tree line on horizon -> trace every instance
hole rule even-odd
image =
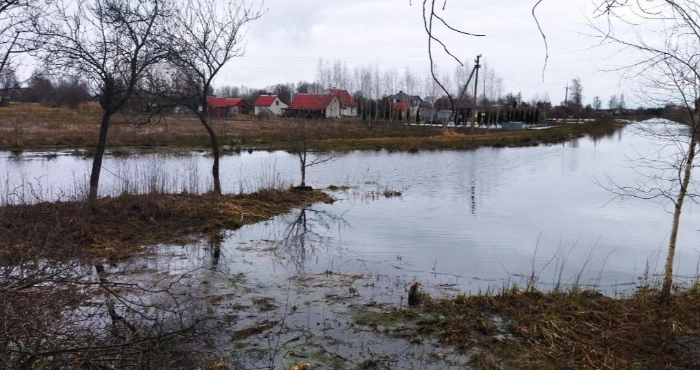
[[[295,94],[322,94],[330,88],[340,88],[348,91],[358,103],[358,115],[369,119],[389,119],[391,115],[391,96],[400,92],[419,97],[439,109],[450,109],[446,95],[442,94],[431,76],[421,77],[415,72],[406,68],[401,76],[395,68],[381,73],[374,66],[358,67],[351,71],[340,61],[330,63],[320,60],[315,82],[304,81],[281,83],[260,88],[230,85],[209,86],[207,94],[227,98],[242,98],[252,105],[260,95],[277,95],[284,104],[290,104]],[[632,108],[627,105],[624,94],[613,94],[605,103],[596,95],[589,104],[584,104],[583,86],[579,77],[570,82],[571,93],[567,102],[552,103],[547,93],[541,95],[537,93],[527,100],[521,92],[504,92],[503,81],[489,65],[484,65],[477,97],[477,105],[481,107],[498,106],[514,108],[536,108],[542,111],[548,111],[550,117],[562,117],[566,115],[588,117],[601,110],[618,111],[632,110],[642,113],[659,112],[661,108]],[[82,104],[97,100],[100,91],[92,91],[89,82],[77,75],[58,75],[43,69],[36,69],[26,81],[20,81],[17,77],[15,68],[9,67],[0,76],[0,95],[8,97],[14,101],[40,103],[49,106],[76,109]],[[141,93],[138,99],[132,99],[131,109],[137,112],[147,112],[159,104],[153,101],[157,96],[145,97]],[[472,67],[456,67],[448,86],[463,86],[467,70]],[[470,106],[473,99],[473,82],[461,100]]]

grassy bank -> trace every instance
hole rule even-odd
[[[481,129],[473,133],[464,128],[455,128],[445,132],[439,127],[408,125],[398,122],[373,122],[369,124],[355,119],[310,121],[307,127],[311,147],[320,150],[348,151],[353,150],[377,150],[381,149],[405,151],[446,149],[472,149],[483,146],[525,146],[566,141],[587,134],[598,135],[614,131],[618,126],[611,120],[607,122],[560,126],[547,130],[530,130],[514,132]],[[36,104],[14,104],[0,110],[0,150],[75,148],[90,148],[96,147],[101,111],[92,105],[79,110],[46,107]],[[189,113],[154,118],[146,124],[144,117],[120,115],[114,117],[108,140],[108,147],[175,148],[208,148],[209,137],[197,118]],[[213,125],[219,136],[221,144],[239,150],[249,149],[288,150],[290,138],[297,129],[298,121],[287,119],[260,121],[248,119],[234,120],[213,119]]]
[[[360,324],[369,325],[396,335],[411,336],[416,343],[424,336],[433,336],[462,353],[471,355],[474,369],[697,369],[700,365],[700,290],[692,289],[677,293],[671,302],[665,305],[659,304],[654,290],[645,289],[628,298],[611,298],[594,291],[549,292],[525,291],[514,289],[497,295],[460,296],[445,300],[427,300],[420,307],[393,311],[361,310],[357,317]]]
[[[315,140],[312,145],[319,150],[340,151],[365,150],[382,150],[416,152],[422,150],[470,150],[482,147],[521,147],[564,142],[587,135],[597,137],[611,135],[623,125],[612,122],[602,123],[590,123],[575,125],[558,126],[542,130],[500,131],[480,129],[472,133],[467,129],[451,129],[447,131],[435,131],[431,135],[402,137],[377,137]],[[287,145],[283,143],[278,143],[271,146],[286,149]]]
[[[0,259],[16,261],[26,256],[42,256],[59,259],[82,256],[123,258],[141,250],[142,246],[163,243],[191,242],[193,238],[204,236],[219,237],[221,230],[238,228],[243,225],[258,222],[288,211],[293,207],[315,202],[332,202],[332,198],[320,191],[304,192],[289,190],[264,190],[253,194],[224,196],[156,193],[141,195],[127,195],[99,199],[94,213],[87,212],[84,202],[67,202],[15,205],[0,207]]]

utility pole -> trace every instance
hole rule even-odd
[[[568,93],[569,87],[567,82],[567,86],[565,87],[566,91],[564,104],[565,112],[564,122],[566,122],[566,120],[568,117]]]
[[[475,83],[473,101],[472,107],[471,128],[471,132],[475,131],[474,130],[476,117],[478,113],[477,106],[477,101],[478,89],[477,91],[478,83],[478,74],[481,67],[480,63],[481,53],[476,57],[475,64],[476,75],[475,78]]]

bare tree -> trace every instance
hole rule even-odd
[[[54,104],[61,106],[65,105],[71,109],[77,109],[81,103],[89,101],[91,97],[88,84],[77,75],[73,75],[69,76],[65,76],[58,80],[58,82],[55,87],[55,91]]]
[[[618,103],[618,108],[622,110],[626,109],[626,105],[625,98],[624,94],[620,94],[620,95]]]
[[[457,29],[452,26],[442,18],[436,9],[436,0],[423,0],[423,14],[424,28],[428,37],[428,53],[430,64],[431,76],[447,97],[453,110],[453,117],[456,117],[456,108],[455,99],[450,89],[446,86],[447,82],[439,77],[436,72],[436,65],[433,58],[434,53],[433,48],[435,44],[439,45],[445,53],[458,63],[460,67],[465,67],[458,57],[453,54],[448,47],[439,37],[434,30],[434,24],[441,24],[449,30],[466,36],[481,37],[486,35],[467,32]],[[457,101],[460,100],[473,76],[473,70],[463,87],[459,85],[457,87]],[[444,0],[441,11],[445,11],[448,2]],[[447,127],[448,122],[444,122],[443,129]]]
[[[325,153],[315,152],[312,146],[312,138],[314,135],[309,132],[312,129],[322,127],[306,120],[302,120],[294,123],[289,135],[288,140],[290,147],[290,152],[296,156],[299,161],[301,178],[299,187],[303,189],[309,189],[306,184],[306,170],[310,167],[328,162],[338,158],[338,153],[333,152],[329,153]]]
[[[215,89],[217,95],[221,97],[226,97],[231,98],[240,96],[240,90],[238,87],[232,86],[222,86],[220,87]]]
[[[601,101],[599,96],[595,96],[593,102],[593,109],[598,110],[600,110],[602,106],[602,101]]]
[[[329,88],[332,82],[332,68],[328,61],[324,61],[323,59],[319,59],[318,64],[317,62],[316,77],[315,82],[323,89]]]
[[[23,53],[36,50],[41,44],[41,39],[33,30],[35,25],[43,20],[45,13],[42,8],[41,4],[31,0],[0,0],[0,78],[5,80],[12,79],[14,80],[9,88],[14,89],[18,88],[21,82],[16,79],[17,62],[13,57]]]
[[[580,109],[583,105],[582,106],[583,98],[583,87],[580,79],[581,78],[577,77],[572,80],[570,88],[571,92],[570,91],[571,96],[570,100],[577,109]]]
[[[700,25],[697,21],[698,2],[691,0],[670,1],[666,0],[633,1],[629,0],[597,0],[595,17],[590,21],[594,36],[604,45],[615,46],[627,53],[634,52],[640,62],[620,68],[629,77],[635,77],[641,83],[647,99],[666,105],[670,103],[680,108],[684,114],[677,117],[683,126],[668,123],[648,127],[642,132],[665,144],[655,155],[647,155],[635,161],[636,169],[642,176],[638,183],[631,186],[614,186],[612,190],[621,196],[655,200],[672,206],[672,221],[663,284],[660,297],[663,303],[670,300],[673,281],[673,267],[682,210],[686,198],[693,198],[697,196],[692,178],[700,136],[699,107],[700,97],[700,70],[698,63],[700,56]],[[611,101],[610,108],[621,103]]]
[[[112,116],[122,109],[137,88],[139,81],[150,67],[162,61],[167,51],[158,37],[163,35],[164,24],[171,14],[171,0],[77,0],[75,1],[55,1],[53,11],[52,22],[47,25],[41,25],[38,31],[41,35],[50,38],[40,56],[47,67],[73,73],[82,76],[91,86],[93,91],[99,91],[99,99],[103,112],[100,126],[99,137],[91,171],[88,203],[92,208],[97,198],[102,161],[107,143],[107,136]]]
[[[8,96],[12,94],[11,93],[19,88],[20,84],[17,77],[15,69],[13,66],[6,66],[0,74],[0,95]]]
[[[445,80],[441,79],[436,73],[436,65],[434,61],[434,47],[439,48],[452,59],[461,66],[465,66],[460,60],[441,39],[436,27],[437,26],[447,30],[447,32],[454,32],[465,36],[474,37],[483,37],[487,35],[464,31],[454,27],[441,16],[441,12],[445,12],[448,5],[448,0],[423,0],[423,16],[424,28],[428,38],[428,53],[432,77],[447,97],[452,107],[453,112],[456,112],[455,100],[449,90],[445,85]],[[548,59],[548,45],[545,33],[543,31],[535,12],[543,0],[533,0],[532,16],[544,41],[545,49],[545,58],[542,75],[544,76]],[[463,87],[457,86],[457,92],[466,91],[468,83],[471,81],[471,76]],[[502,87],[498,87],[500,91],[498,95],[500,96],[502,92]],[[461,100],[461,96],[458,96],[457,101]]]
[[[223,4],[215,0],[188,0],[181,3],[175,18],[175,23],[169,34],[169,43],[172,51],[170,60],[181,75],[185,77],[185,84],[187,88],[180,92],[180,102],[196,114],[210,136],[214,162],[212,168],[215,194],[222,194],[219,172],[220,151],[217,135],[209,119],[209,110],[207,99],[215,78],[221,69],[234,58],[244,54],[243,38],[245,25],[261,17],[263,13],[262,5],[255,7],[244,0],[236,0]]]
[[[181,276],[148,283],[125,282],[110,272],[108,267],[98,263],[93,266],[75,262],[47,263],[36,249],[31,249],[34,255],[21,251],[14,254],[15,261],[9,263],[3,255],[0,270],[0,367],[8,369],[117,369],[128,369],[194,367],[199,360],[183,344],[196,320],[191,299],[182,293]]]

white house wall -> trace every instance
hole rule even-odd
[[[288,105],[281,102],[278,97],[269,108],[275,115],[282,115],[283,111],[287,108],[288,108]]]
[[[288,108],[288,105],[284,103],[278,98],[268,107],[255,106],[255,115],[259,115],[262,112],[267,108],[268,109],[274,114],[278,116],[281,116],[284,112],[284,110]]]
[[[351,117],[356,117],[357,115],[357,108],[355,107],[344,107],[341,112],[342,116]]]
[[[340,104],[338,99],[334,98],[329,105],[326,110],[326,118],[340,118],[341,116]]]

